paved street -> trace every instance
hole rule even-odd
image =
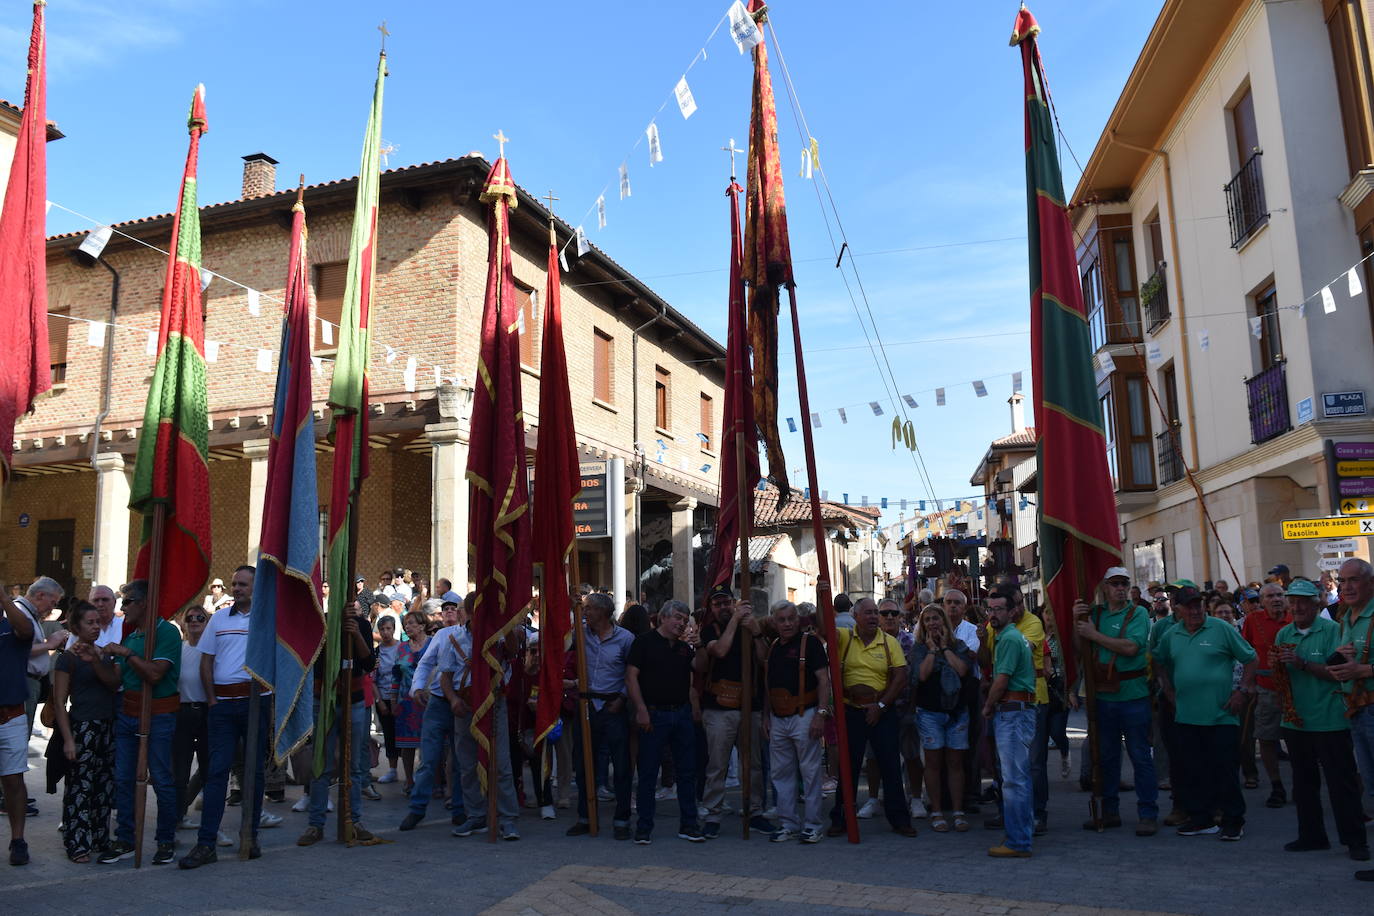
[[[1137,839],[1129,828],[1097,837],[1080,830],[1088,802],[1072,780],[1058,779],[1058,758],[1051,752],[1051,834],[1036,841],[1034,859],[999,863],[983,854],[997,835],[981,828],[981,815],[970,833],[935,835],[919,820],[920,837],[896,838],[882,821],[861,821],[866,840],[857,846],[829,838],[815,847],[769,844],[757,834],[747,845],[739,838],[737,818],[726,818],[722,838],[699,846],[675,839],[675,802],[660,803],[654,844],[646,848],[602,838],[565,839],[570,811],[547,823],[528,810],[520,820],[521,842],[490,845],[481,837],[454,839],[439,805],[415,832],[400,834],[395,828],[405,810],[398,785],[381,786],[383,801],[365,803],[365,825],[393,843],[349,849],[329,841],[308,849],[293,845],[306,820],[283,804],[267,806],[287,819],[281,828],[262,831],[263,859],[240,864],[231,850],[221,850],[221,861],[191,874],[167,867],[72,865],[65,859],[57,831],[58,796],[38,795],[41,815],[27,822],[34,863],[22,869],[4,867],[5,911],[25,914],[209,912],[240,913],[392,912],[408,906],[422,912],[517,914],[837,913],[1006,914],[1144,913],[1255,914],[1319,905],[1326,914],[1367,913],[1371,886],[1355,882],[1344,850],[1290,855],[1280,848],[1296,831],[1293,806],[1275,812],[1262,807],[1268,788],[1246,792],[1250,808],[1245,838],[1234,845],[1211,838],[1178,838],[1168,830],[1151,839]],[[30,770],[29,786],[42,789],[41,771]],[[235,830],[240,808],[230,808],[226,827]],[[190,847],[192,832],[178,833],[182,851]]]

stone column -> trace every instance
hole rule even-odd
[[[432,446],[431,463],[431,582],[443,577],[452,580],[455,591],[465,595],[470,587],[467,563],[467,531],[469,508],[469,486],[465,478],[469,450],[467,421],[455,419],[425,426],[425,433]]]
[[[245,459],[250,460],[250,478],[248,498],[248,509],[249,513],[246,550],[246,565],[256,566],[259,555],[263,517],[263,512],[268,466],[267,458],[270,444],[269,439],[244,440],[242,448]]]
[[[130,495],[130,478],[124,457],[115,452],[97,454],[95,458],[96,476],[96,511],[95,515],[93,583],[107,585],[117,591],[127,579],[129,568],[129,541],[130,519],[128,506]]]
[[[611,548],[611,588],[617,616],[624,610],[627,585],[627,524],[625,462],[623,458],[613,457],[608,460],[607,493]]]
[[[686,497],[671,506],[672,514],[673,582],[673,598],[684,601],[691,607],[696,607],[694,589],[694,572],[692,542],[694,533],[694,512],[698,501],[692,497]]]

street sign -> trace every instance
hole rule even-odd
[[[1374,496],[1374,478],[1368,477],[1359,477],[1357,478],[1343,478],[1339,480],[1339,493],[1342,497],[1351,496]]]
[[[1339,460],[1374,460],[1374,443],[1366,442],[1333,442],[1335,457]]]
[[[1338,506],[1341,515],[1374,515],[1374,499],[1362,498],[1342,498]]]
[[[1315,546],[1319,552],[1328,553],[1351,552],[1357,549],[1355,540],[1352,538],[1345,538],[1336,540],[1330,540]]]
[[[1319,570],[1326,571],[1335,571],[1339,569],[1341,565],[1345,562],[1345,558],[1333,557],[1324,557],[1319,560],[1317,565]]]
[[[608,503],[608,463],[603,461],[580,463],[581,491],[573,502],[575,536],[579,538],[590,538],[605,537],[609,535]]]
[[[1281,522],[1283,540],[1321,539],[1374,535],[1374,518],[1342,517],[1286,520]]]
[[[1341,477],[1363,477],[1374,476],[1374,460],[1345,460],[1337,462],[1337,474]]]
[[[1323,407],[1323,416],[1329,418],[1335,417],[1364,416],[1366,412],[1365,392],[1361,391],[1350,391],[1346,392],[1338,392],[1322,393]]]

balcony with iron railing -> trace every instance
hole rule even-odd
[[[1174,421],[1171,427],[1156,436],[1159,483],[1161,487],[1180,480],[1184,477],[1184,464],[1181,452],[1181,425]]]
[[[1228,183],[1224,187],[1232,239],[1230,247],[1237,248],[1267,223],[1269,216],[1266,203],[1261,162],[1262,151],[1256,150]]]
[[[1141,287],[1140,296],[1145,318],[1146,329],[1151,333],[1168,320],[1171,314],[1166,280],[1166,263],[1161,261],[1154,272]]]
[[[1275,364],[1245,381],[1250,425],[1253,443],[1259,444],[1283,434],[1292,428],[1286,382],[1286,361],[1280,359]]]

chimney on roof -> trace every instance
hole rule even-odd
[[[1024,394],[1017,392],[1012,394],[1008,401],[1010,408],[1012,434],[1020,433],[1025,431],[1024,406]]]
[[[242,157],[244,161],[241,198],[246,199],[268,195],[276,192],[275,168],[278,161],[264,153],[259,152]]]

